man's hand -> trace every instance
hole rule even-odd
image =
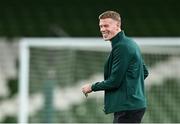
[[[91,85],[89,84],[87,84],[82,87],[82,91],[86,96],[87,98],[88,93],[91,93],[92,92]]]

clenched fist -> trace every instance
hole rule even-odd
[[[82,87],[82,91],[87,97],[87,94],[92,92],[91,85],[89,84],[87,84]]]

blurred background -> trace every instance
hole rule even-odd
[[[138,0],[134,1],[126,0],[122,1],[104,0],[91,0],[89,1],[77,0],[1,0],[0,9],[0,98],[0,123],[14,123],[18,122],[18,111],[19,104],[18,100],[19,84],[19,50],[20,48],[19,43],[22,38],[83,38],[96,38],[101,37],[98,25],[98,15],[107,10],[114,10],[119,12],[122,17],[122,28],[128,36],[135,37],[149,38],[153,37],[158,38],[170,38],[175,39],[180,37],[180,0]],[[63,123],[70,122],[80,123],[106,122],[112,122],[112,115],[105,115],[103,112],[103,93],[93,94],[86,100],[83,95],[79,93],[80,87],[83,82],[89,82],[103,78],[102,76],[104,62],[108,54],[108,50],[103,52],[95,51],[69,50],[65,49],[57,50],[37,48],[31,48],[30,67],[29,89],[31,105],[29,109],[29,122],[59,122]],[[168,52],[170,47],[161,47],[162,51],[154,53],[148,52],[143,53],[146,62],[152,74],[152,78],[147,81],[150,85],[147,86],[148,109],[142,122],[156,123],[161,122],[173,123],[180,122],[179,108],[180,98],[180,80],[179,76],[180,70],[180,50],[178,45],[170,48],[172,52]],[[58,70],[55,75],[53,73],[55,67]],[[49,80],[48,74],[53,75]]]

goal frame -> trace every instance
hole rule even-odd
[[[19,56],[20,54],[19,60],[20,64],[19,77],[19,106],[18,119],[18,123],[24,123],[22,124],[28,123],[28,114],[29,108],[28,110],[29,99],[28,101],[29,95],[29,68],[30,48],[33,47],[38,47],[40,48],[51,47],[60,49],[61,48],[85,50],[98,51],[110,51],[111,47],[111,46],[110,42],[103,41],[103,39],[101,38],[24,38],[20,40]],[[152,38],[133,38],[137,43],[140,47],[145,46],[180,46],[180,38],[174,38],[168,37],[160,38],[156,38],[150,37]],[[154,52],[150,49],[151,50],[146,50]]]

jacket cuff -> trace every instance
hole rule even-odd
[[[91,88],[92,91],[96,91],[95,84],[93,84],[92,83]]]

